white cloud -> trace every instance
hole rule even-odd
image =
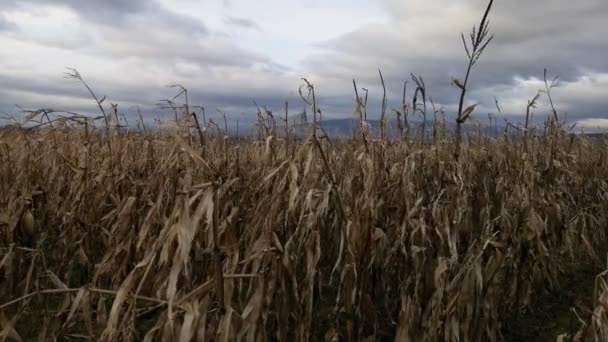
[[[608,129],[608,119],[602,118],[588,118],[590,119],[585,119],[577,121],[577,126],[585,128],[596,129],[594,128],[604,129]]]
[[[573,121],[583,117],[595,117],[607,115],[603,108],[606,103],[604,97],[608,92],[608,73],[600,73],[589,71],[581,71],[583,74],[576,79],[568,81],[557,81],[557,86],[550,91],[556,109],[562,118],[566,117]],[[521,120],[526,112],[527,101],[532,99],[540,90],[542,92],[533,111],[540,117],[546,117],[551,111],[550,105],[545,92],[545,85],[543,79],[538,77],[524,78],[516,75],[511,83],[501,84],[477,90],[471,95],[482,103],[478,111],[495,112],[494,96],[498,99],[502,111],[514,115],[513,120]],[[553,76],[548,74],[549,84]]]
[[[604,118],[589,118],[587,119],[579,120],[575,122],[576,126],[575,124],[573,131],[577,133],[608,133],[608,119]]]

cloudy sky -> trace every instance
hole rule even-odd
[[[479,20],[486,6],[487,0],[257,0],[34,0],[30,1],[0,0],[0,112],[14,114],[18,112],[17,104],[26,109],[48,108],[63,109],[96,115],[96,107],[80,84],[63,76],[67,66],[78,69],[99,95],[104,95],[128,114],[138,105],[143,106],[147,119],[169,114],[154,106],[159,100],[172,97],[176,92],[167,85],[178,83],[189,89],[191,103],[205,106],[209,112],[219,108],[227,112],[229,118],[253,119],[255,111],[253,100],[277,111],[287,99],[295,112],[304,108],[297,92],[303,76],[314,82],[325,119],[353,116],[354,100],[352,79],[356,78],[359,86],[369,89],[371,118],[378,112],[381,93],[378,68],[383,72],[389,94],[389,107],[399,107],[403,81],[410,79],[410,73],[422,76],[435,103],[453,114],[459,91],[451,84],[451,77],[462,78],[466,65],[466,57],[460,41],[460,31],[468,32]],[[608,19],[608,2],[604,0],[496,0],[490,19],[495,39],[473,71],[469,103],[481,103],[475,116],[482,121],[496,111],[494,96],[512,121],[522,120],[527,102],[542,86],[543,68],[560,77],[560,85],[553,93],[559,113],[580,126],[608,128],[608,44],[605,36]],[[542,97],[535,115],[542,118],[549,112]]]

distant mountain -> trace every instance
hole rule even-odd
[[[331,119],[329,120],[322,120],[320,123],[321,128],[331,137],[351,137],[354,129],[359,129],[359,119]],[[396,119],[387,120],[386,129],[387,136],[399,136],[400,133]],[[504,125],[490,127],[486,125],[481,127],[482,134],[492,135],[501,134],[504,130]],[[377,137],[380,133],[380,120],[368,120],[367,122],[373,135]],[[478,128],[470,124],[465,124],[462,128],[463,133],[472,132],[477,132]],[[409,122],[411,129],[419,131],[422,121],[418,120]],[[297,135],[303,135],[307,130],[308,125],[299,125]],[[433,121],[427,121],[426,126],[427,135],[432,132],[433,125]],[[448,124],[450,130],[455,129],[455,123]]]

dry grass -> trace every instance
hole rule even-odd
[[[97,340],[256,340],[383,340],[418,341],[455,340],[500,340],[504,318],[530,304],[545,287],[559,289],[560,262],[566,257],[574,261],[594,259],[606,243],[608,172],[606,143],[557,133],[542,137],[528,137],[526,153],[521,139],[474,137],[455,160],[452,151],[453,137],[447,134],[424,146],[413,140],[330,141],[313,137],[299,143],[271,136],[261,141],[236,142],[208,136],[204,148],[182,130],[168,136],[156,133],[116,134],[107,139],[101,131],[61,128],[57,123],[54,128],[27,133],[19,130],[0,133],[0,281],[0,322],[3,336],[17,338],[17,334],[64,339],[70,337]],[[592,321],[594,332],[605,332],[605,312]],[[602,303],[602,283],[598,277],[598,303]]]

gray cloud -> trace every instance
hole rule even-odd
[[[156,0],[131,0],[127,1],[117,0],[89,0],[85,1],[75,0],[38,0],[35,5],[42,5],[63,6],[71,9],[88,22],[118,27],[125,27],[131,24],[146,20],[148,24],[152,24],[156,27],[160,26],[178,29],[186,33],[197,33],[204,34],[208,31],[204,24],[192,17],[177,14],[164,6]],[[35,4],[22,3],[15,0],[8,0],[5,9],[13,8],[26,5],[33,6]],[[35,7],[29,9],[35,11]]]
[[[9,21],[0,13],[0,32],[5,31],[12,31],[16,29],[16,25],[13,23]]]
[[[228,16],[224,18],[224,22],[232,26],[243,27],[241,28],[249,29],[260,30],[260,28],[258,24],[254,21],[250,19],[231,16]]]
[[[43,0],[40,2],[63,5],[70,7],[87,19],[99,20],[105,22],[112,23],[116,23],[127,16],[147,11],[156,11],[161,6],[154,0],[132,0],[128,1],[116,0],[92,0],[88,1],[72,0]]]
[[[45,75],[39,73],[42,68],[28,68],[32,64],[39,61],[26,52],[44,54],[48,65],[67,65],[80,69],[100,97],[106,95],[108,100],[128,107],[137,103],[148,109],[152,117],[161,112],[154,106],[159,100],[172,97],[174,89],[165,88],[167,84],[180,83],[189,88],[191,102],[208,106],[215,112],[215,107],[253,114],[253,99],[262,105],[277,106],[287,99],[292,99],[297,88],[297,80],[291,88],[283,86],[287,80],[284,75],[289,69],[275,62],[271,58],[239,47],[227,33],[209,31],[200,20],[178,14],[155,1],[111,1],[41,0],[35,5],[13,1],[2,1],[5,6],[0,13],[0,19],[4,19],[4,14],[16,10],[44,18],[48,15],[50,7],[40,7],[36,5],[62,6],[73,10],[79,17],[49,30],[62,29],[61,34],[42,34],[38,31],[23,30],[0,36],[11,44],[25,45],[25,59],[15,60],[15,52],[3,52],[4,60],[0,65],[10,65],[0,72],[0,112],[15,113],[19,111],[15,104],[31,109],[46,107],[62,110],[72,110],[84,113],[96,113],[95,104],[77,81],[61,78],[62,68],[44,71]],[[230,21],[237,25],[255,27],[255,22],[233,17]]]
[[[179,14],[155,1],[113,1],[41,0],[36,3],[65,6],[77,13],[83,23],[78,35],[39,38],[16,32],[12,36],[53,49],[59,48],[84,54],[89,62],[74,66],[87,75],[87,68],[98,62],[112,65],[92,74],[90,82],[110,99],[129,106],[138,102],[155,114],[154,102],[171,96],[172,90],[163,87],[170,83],[182,83],[189,88],[192,102],[203,104],[214,112],[217,107],[236,113],[254,113],[253,100],[277,110],[287,99],[297,112],[303,107],[296,93],[303,75],[316,84],[319,103],[326,118],[351,116],[355,104],[351,78],[356,78],[359,86],[369,89],[369,116],[374,119],[379,114],[381,91],[377,68],[382,69],[388,90],[389,108],[400,106],[403,81],[410,79],[411,72],[424,78],[430,96],[452,116],[459,93],[450,83],[451,76],[462,78],[466,65],[466,57],[460,41],[460,32],[468,33],[473,25],[478,23],[487,0],[465,0],[448,4],[421,0],[384,0],[389,21],[369,23],[347,34],[316,44],[314,55],[303,56],[302,67],[297,70],[274,63],[271,50],[264,54],[240,47],[233,36],[212,30],[196,18]],[[495,39],[472,72],[468,103],[480,103],[475,116],[486,119],[488,112],[495,112],[494,97],[499,100],[506,114],[515,120],[520,120],[527,101],[542,85],[543,68],[548,68],[551,75],[559,74],[562,84],[554,93],[558,110],[572,120],[607,117],[608,63],[605,59],[608,49],[602,28],[608,20],[608,4],[603,0],[582,0],[574,4],[565,0],[512,0],[496,2],[490,20]],[[9,70],[0,71],[1,110],[15,110],[9,98],[30,107],[36,107],[53,96],[57,98],[53,105],[73,107],[83,111],[95,111],[94,102],[87,106],[88,95],[76,84],[67,80],[44,80],[33,74],[29,76]],[[223,17],[224,23],[248,29],[259,30],[257,23],[249,19],[229,15]],[[548,110],[546,100],[542,97],[535,117],[544,117]],[[0,15],[0,31],[10,29],[10,23]],[[224,0],[223,7],[228,10],[235,6]],[[413,87],[410,81],[408,96],[410,102]],[[56,70],[59,79],[62,70]]]
[[[200,20],[173,12],[156,1],[139,0],[135,1],[111,1],[41,0],[41,2],[50,5],[66,6],[74,10],[81,18],[79,25],[68,30],[59,34],[29,35],[22,32],[14,36],[21,41],[29,41],[53,48],[60,47],[66,49],[76,50],[92,55],[115,59],[132,58],[150,59],[173,64],[181,60],[204,66],[209,65],[250,67],[256,65],[263,65],[274,70],[280,70],[281,66],[264,56],[244,50],[236,45],[231,37],[220,32],[210,32]],[[45,16],[44,9],[38,9],[40,16]],[[18,6],[18,2],[13,2],[12,6]]]
[[[51,5],[64,6],[72,9],[80,15],[95,22],[100,22],[118,24],[126,17],[131,15],[149,10],[156,10],[160,7],[156,1],[138,0],[129,1],[113,0],[106,1],[102,0],[78,1],[80,0],[38,0],[36,4],[25,2],[25,3],[15,0],[5,0],[4,9],[26,6],[45,5]]]
[[[590,96],[574,92],[581,78],[587,74],[608,73],[608,63],[605,58],[608,50],[601,28],[608,19],[608,4],[602,0],[582,0],[575,5],[566,0],[530,2],[525,0],[497,1],[490,16],[492,32],[495,39],[475,67],[471,76],[469,98],[471,102],[482,102],[487,110],[494,108],[494,96],[500,99],[520,85],[513,77],[542,78],[543,68],[548,68],[551,74],[559,74],[562,81],[569,84],[570,93],[556,91],[564,100],[561,107],[572,118],[607,116],[605,95],[597,94]],[[350,98],[345,92],[352,92],[351,79],[356,77],[360,86],[370,88],[370,96],[381,97],[377,68],[382,68],[393,102],[399,102],[401,87],[411,71],[424,77],[429,93],[438,103],[453,104],[457,101],[458,90],[450,85],[451,77],[463,78],[466,66],[466,59],[459,32],[469,33],[473,24],[477,24],[487,4],[486,0],[468,0],[450,4],[433,5],[421,0],[404,1],[384,0],[392,16],[391,22],[371,24],[337,38],[319,44],[322,52],[305,61],[307,69],[314,70],[320,83],[332,83],[335,89],[345,89],[344,93],[336,90],[335,95]],[[596,82],[595,86],[608,92],[608,83]],[[528,98],[521,98],[523,112]],[[530,98],[536,92],[531,89]]]
[[[253,101],[262,106],[266,106],[273,111],[282,111],[285,101],[289,101],[292,111],[301,111],[304,105],[296,92],[289,89],[297,89],[297,81],[290,86],[285,86],[278,83],[264,84],[254,81],[256,77],[255,74],[244,75],[242,79],[231,81],[215,86],[216,80],[200,81],[185,74],[182,78],[175,77],[173,83],[179,83],[188,88],[189,101],[191,105],[203,105],[207,111],[207,117],[216,121],[221,118],[216,109],[226,111],[230,120],[238,119],[243,125],[252,124],[255,120],[256,109]],[[99,115],[97,105],[79,81],[63,77],[43,78],[0,75],[0,113],[19,114],[20,110],[17,105],[30,111],[43,108],[61,111],[66,110],[89,115]],[[133,106],[142,106],[146,119],[173,117],[169,110],[161,110],[157,105],[165,99],[172,99],[177,91],[173,88],[168,87],[169,82],[161,85],[142,82],[116,81],[100,79],[83,74],[99,98],[106,97],[105,106],[116,102],[122,112],[134,114]],[[178,98],[175,102],[180,103],[184,99]],[[245,82],[248,78],[252,81]]]

